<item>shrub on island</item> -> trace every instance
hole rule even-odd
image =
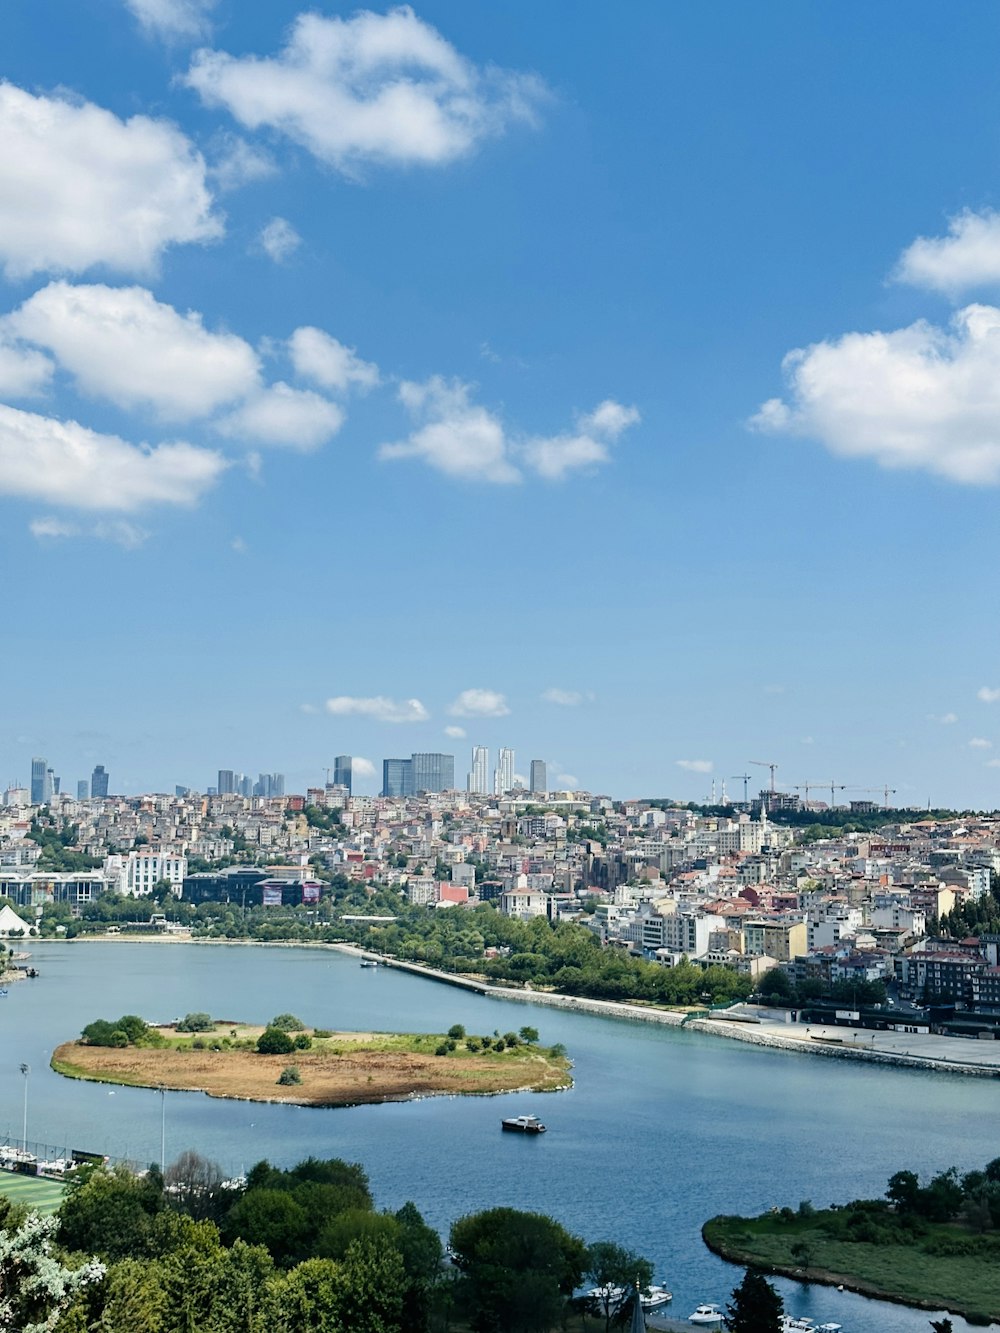
[[[284,1013],[276,1016],[268,1023],[268,1028],[273,1028],[287,1033],[296,1032],[304,1032],[307,1026],[295,1015],[288,1013]]]
[[[215,1024],[213,1019],[208,1013],[200,1012],[193,1012],[188,1014],[175,1025],[175,1031],[182,1033],[200,1033],[214,1030]]]
[[[129,1046],[146,1047],[162,1046],[166,1043],[161,1034],[136,1015],[125,1015],[116,1021],[110,1021],[101,1019],[93,1021],[84,1028],[81,1035],[83,1043],[88,1045],[121,1048]]]
[[[293,1038],[285,1031],[270,1025],[258,1038],[256,1044],[256,1049],[258,1053],[269,1055],[278,1054],[291,1054],[295,1049],[295,1043]]]
[[[283,1069],[277,1081],[277,1085],[282,1086],[293,1086],[302,1084],[301,1073],[297,1066],[288,1066]]]

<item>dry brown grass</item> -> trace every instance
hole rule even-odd
[[[316,1106],[332,1106],[400,1100],[425,1095],[484,1094],[524,1089],[552,1090],[569,1085],[568,1061],[533,1048],[519,1047],[501,1054],[474,1055],[460,1050],[445,1056],[413,1050],[395,1049],[392,1034],[337,1033],[330,1039],[317,1041],[312,1050],[269,1056],[241,1050],[195,1050],[188,1044],[163,1048],[108,1048],[68,1042],[55,1049],[51,1064],[56,1071],[70,1077],[135,1086],[204,1091],[209,1096]],[[277,1087],[280,1073],[291,1064],[301,1073],[301,1085]]]

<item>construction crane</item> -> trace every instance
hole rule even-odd
[[[730,780],[742,780],[744,787],[744,791],[743,804],[748,804],[748,784],[751,779],[752,775],[742,774],[744,775],[730,775]]]
[[[767,761],[747,761],[752,765],[766,767],[770,770],[770,790],[772,794],[776,791],[775,782],[775,774],[778,764]]]
[[[884,808],[889,809],[888,799],[889,795],[896,793],[896,789],[890,788],[886,785],[879,788],[874,788],[852,787],[851,790],[862,792],[869,794],[882,795]]]

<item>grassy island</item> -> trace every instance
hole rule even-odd
[[[265,1027],[188,1015],[201,1021],[185,1032],[186,1020],[174,1025],[153,1027],[132,1015],[111,1024],[102,1020],[88,1026],[80,1040],[64,1043],[53,1052],[51,1067],[64,1076],[121,1085],[199,1091],[217,1097],[318,1106],[337,1106],[398,1100],[427,1095],[490,1094],[519,1090],[551,1091],[571,1086],[570,1063],[561,1047],[539,1047],[534,1029],[482,1037],[469,1035],[458,1024],[446,1034],[332,1032],[306,1026],[284,1014]]]
[[[945,1309],[978,1324],[1000,1320],[1000,1162],[998,1158],[984,1169],[961,1176],[953,1169],[940,1174],[924,1187],[910,1170],[891,1176],[885,1200],[861,1200],[819,1211],[805,1201],[797,1209],[777,1208],[759,1217],[720,1216],[710,1219],[702,1229],[708,1247],[728,1261],[805,1281],[837,1285],[866,1295],[929,1310]]]

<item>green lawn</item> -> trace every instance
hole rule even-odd
[[[12,1201],[25,1204],[30,1208],[45,1214],[54,1213],[59,1207],[66,1192],[66,1186],[57,1181],[0,1171],[0,1193]]]
[[[910,1244],[855,1242],[831,1235],[822,1226],[829,1213],[817,1212],[813,1216],[784,1219],[770,1214],[757,1218],[717,1217],[706,1223],[702,1233],[708,1246],[728,1260],[801,1279],[844,1285],[863,1292],[930,1309],[947,1309],[955,1313],[1000,1319],[1000,1263],[996,1263],[996,1252],[964,1255],[932,1254],[935,1238],[960,1234],[953,1224],[930,1227],[927,1235]],[[807,1254],[792,1252],[794,1246],[806,1246]]]

